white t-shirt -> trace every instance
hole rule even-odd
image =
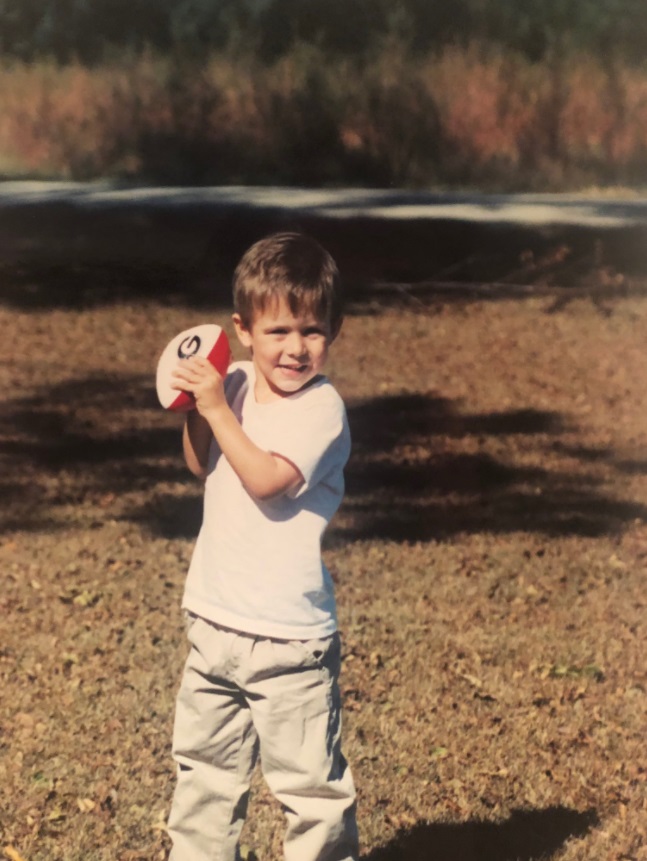
[[[257,404],[254,394],[255,371],[251,361],[232,364],[225,385],[228,401],[249,438],[259,447],[285,457],[299,469],[305,481],[293,492],[262,502],[251,497],[214,441],[211,445],[205,491],[203,521],[189,569],[182,607],[217,624],[256,635],[286,639],[310,639],[331,635],[337,628],[333,583],[321,557],[321,535],[341,502],[344,488],[343,469],[350,454],[350,437],[344,404],[330,382],[323,376],[301,391],[267,404]]]

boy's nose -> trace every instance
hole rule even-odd
[[[290,337],[287,347],[289,354],[295,357],[302,357],[306,352],[304,340],[301,335],[297,333],[293,333]]]

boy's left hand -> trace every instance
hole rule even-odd
[[[172,375],[174,379],[172,388],[183,391],[190,392],[195,398],[197,410],[204,416],[211,411],[215,411],[227,403],[224,390],[224,378],[206,358],[195,356],[180,361]]]

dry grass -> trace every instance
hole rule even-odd
[[[80,178],[103,176],[134,176],[178,182],[343,183],[420,186],[455,184],[513,188],[562,188],[593,184],[646,181],[647,79],[644,70],[578,55],[558,65],[533,64],[514,54],[486,51],[478,44],[466,49],[448,48],[437,56],[413,60],[398,43],[389,43],[370,60],[333,62],[312,48],[300,47],[268,69],[251,57],[218,55],[200,64],[145,55],[93,69],[75,63],[61,68],[48,63],[7,65],[0,69],[0,161],[6,171]]]
[[[330,372],[349,405],[355,443],[345,503],[329,535],[325,556],[337,582],[344,651],[345,738],[359,789],[364,858],[372,860],[509,861],[549,857],[563,861],[628,861],[647,857],[644,726],[646,710],[644,592],[647,557],[647,444],[644,345],[647,305],[642,299],[616,300],[604,312],[585,300],[555,310],[548,299],[420,306],[355,308],[334,350]],[[156,300],[89,307],[0,308],[0,326],[12,335],[3,345],[2,474],[0,670],[3,694],[0,706],[0,856],[29,861],[151,861],[165,857],[164,821],[174,783],[169,748],[174,696],[185,651],[179,600],[199,516],[200,489],[180,463],[178,420],[158,409],[151,387],[155,358],[169,337],[207,314],[161,294]],[[244,840],[261,861],[280,858],[281,815],[258,780]]]

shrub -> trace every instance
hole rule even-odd
[[[81,179],[119,175],[164,182],[201,183],[367,184],[385,186],[475,185],[523,189],[572,186],[582,182],[644,181],[647,171],[647,74],[641,69],[583,55],[552,62],[533,63],[511,52],[486,50],[480,45],[447,48],[439,54],[411,57],[403,44],[391,38],[366,58],[332,60],[319,49],[301,44],[269,67],[248,53],[219,53],[200,60],[156,56],[149,51],[91,69],[77,62],[59,66],[51,62],[5,64],[0,70],[0,162],[15,172]]]

